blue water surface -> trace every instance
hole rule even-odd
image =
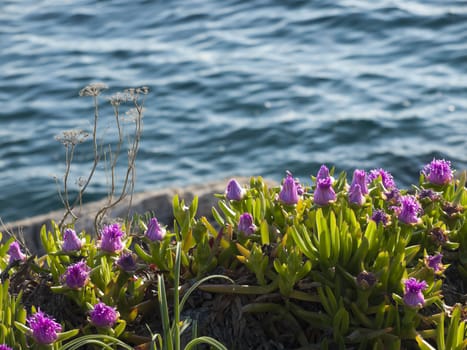
[[[79,89],[92,82],[105,82],[110,88],[106,96],[126,88],[146,85],[152,89],[145,103],[144,131],[137,166],[136,191],[191,184],[237,175],[266,177],[279,181],[287,169],[307,183],[322,163],[350,173],[356,168],[370,169],[382,167],[392,172],[398,184],[403,187],[417,182],[420,169],[434,157],[450,159],[457,170],[467,169],[467,3],[463,1],[390,0],[376,1],[337,0],[333,1],[201,0],[179,1],[3,0],[0,9],[0,215],[5,222],[61,208],[54,176],[61,180],[65,169],[64,147],[53,139],[62,131],[75,128],[91,131],[93,119],[92,98],[78,97]],[[91,141],[78,146],[72,173],[74,178],[88,174],[92,157]],[[113,142],[112,114],[103,95],[100,124],[102,142]],[[104,167],[100,166],[93,183],[88,189],[87,201],[106,195],[108,186]],[[124,158],[118,170],[121,174],[126,166]],[[131,135],[131,124],[125,129]]]

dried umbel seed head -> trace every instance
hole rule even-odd
[[[117,92],[109,98],[109,101],[112,106],[119,106],[120,104],[125,103],[129,100],[129,95],[125,93],[119,92]]]
[[[90,134],[80,129],[72,129],[70,130],[66,130],[61,133],[61,134],[56,136],[55,139],[64,145],[65,147],[74,146],[82,143],[86,140],[89,135]]]
[[[99,96],[102,90],[108,89],[108,87],[106,84],[99,82],[95,83],[91,83],[79,91],[79,96],[95,96],[93,97]]]

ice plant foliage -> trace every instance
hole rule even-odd
[[[279,194],[279,200],[283,203],[287,205],[293,205],[297,203],[299,199],[298,191],[299,189],[296,182],[291,173],[288,173],[286,177],[283,182],[281,190]]]
[[[39,310],[38,312],[30,316],[27,320],[29,326],[32,331],[32,336],[35,341],[40,344],[51,344],[55,342],[58,337],[58,333],[62,331],[62,326],[53,319],[45,314]]]
[[[80,250],[82,246],[82,242],[79,238],[76,233],[73,229],[68,228],[64,230],[63,237],[63,242],[62,249],[64,252],[68,252]]]
[[[21,249],[19,243],[16,241],[15,241],[11,243],[8,250],[9,258],[9,262],[10,264],[16,261],[22,261],[26,259],[26,255],[21,252]]]
[[[231,179],[228,183],[226,188],[225,195],[228,200],[232,200],[239,201],[243,198],[246,192],[246,190],[241,186],[237,180],[233,179]]]
[[[415,278],[411,277],[404,282],[404,295],[403,299],[406,305],[412,307],[422,307],[425,303],[425,299],[422,291],[426,289],[429,285],[424,281],[419,281]]]
[[[453,172],[451,168],[451,163],[443,159],[441,160],[433,159],[430,163],[425,166],[422,172],[428,181],[433,184],[438,185],[443,185],[448,183],[452,181],[453,177]]]
[[[151,218],[149,222],[147,227],[146,236],[152,241],[161,241],[165,237],[166,231],[159,223],[156,217],[152,218]]]
[[[89,279],[90,267],[86,265],[85,261],[81,261],[76,263],[69,266],[63,276],[66,286],[72,289],[79,289],[84,287],[88,283]]]
[[[116,322],[119,316],[119,315],[115,308],[109,306],[102,302],[100,302],[93,306],[95,307],[89,313],[91,323],[98,327],[112,327]]]
[[[112,224],[104,227],[101,232],[101,241],[100,248],[105,251],[113,253],[123,250],[123,246],[122,237],[125,235],[121,229],[119,224]]]
[[[215,223],[205,217],[197,218],[197,198],[189,205],[177,197],[173,201],[174,222],[172,232],[162,227],[156,218],[138,217],[127,225],[129,241],[123,241],[124,233],[118,224],[104,226],[97,241],[83,231],[81,241],[72,228],[63,231],[62,241],[58,224],[53,232],[41,230],[41,239],[48,255],[43,258],[30,258],[27,265],[6,265],[6,258],[0,259],[0,315],[10,315],[15,321],[13,327],[0,318],[0,343],[17,345],[10,333],[21,330],[22,350],[32,343],[51,344],[55,347],[77,348],[75,344],[64,342],[79,333],[89,339],[110,335],[132,342],[128,347],[139,347],[139,338],[131,334],[146,322],[161,335],[161,342],[172,341],[166,348],[180,348],[176,342],[188,321],[180,318],[181,308],[194,287],[210,293],[251,294],[242,300],[244,312],[273,312],[284,309],[293,329],[302,339],[291,339],[283,348],[296,348],[307,343],[312,347],[319,347],[315,339],[321,339],[328,349],[372,348],[387,349],[415,348],[417,344],[431,344],[420,348],[462,349],[467,331],[461,293],[451,293],[450,276],[459,277],[453,288],[467,284],[467,213],[467,192],[463,178],[455,179],[445,163],[435,160],[424,169],[419,183],[410,190],[398,189],[391,174],[382,169],[354,171],[350,182],[344,172],[334,179],[325,165],[321,166],[312,187],[305,187],[288,171],[281,185],[271,187],[260,177],[250,179],[248,191],[232,178],[224,193],[215,196],[220,200],[211,212]],[[18,289],[7,284],[27,275],[32,279],[43,275],[53,283],[52,291],[76,300],[77,316],[84,318],[75,330],[62,332],[60,325],[40,311],[26,320],[26,311],[16,310],[17,301],[12,302],[8,291]],[[18,245],[11,240],[0,246],[0,251],[9,253],[12,261],[25,259]],[[214,273],[227,270],[232,280],[223,284]],[[161,317],[152,317],[154,298],[157,293]],[[269,326],[281,327],[282,323],[271,318]],[[105,338],[110,346],[120,347],[121,343]],[[217,278],[215,283],[203,283],[210,278]],[[309,339],[307,329],[317,333]],[[450,275],[442,276],[448,266]],[[168,321],[173,313],[173,325]]]
[[[242,213],[244,214],[240,215],[238,226],[238,230],[248,236],[254,233],[257,229],[256,225],[254,224],[253,217],[250,213]]]

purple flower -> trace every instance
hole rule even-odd
[[[386,226],[389,222],[389,215],[382,210],[380,209],[376,209],[375,211],[374,209],[372,216],[371,215],[371,220],[375,221],[377,224],[382,223],[383,226]]]
[[[63,238],[64,242],[63,240],[62,250],[65,252],[80,250],[82,246],[82,242],[79,238],[76,233],[73,229],[68,228],[64,230]]]
[[[113,225],[108,225],[104,227],[101,231],[101,240],[100,249],[109,252],[113,253],[122,250],[123,248],[122,238],[124,234],[119,225],[120,224],[111,224]]]
[[[13,350],[12,348],[5,344],[0,344],[0,350]]]
[[[430,256],[425,257],[425,260],[426,266],[434,270],[435,273],[438,273],[443,271],[444,270],[444,266],[442,263],[442,259],[443,255],[440,253],[437,254],[432,256],[428,255]]]
[[[440,198],[439,194],[430,189],[423,189],[418,193],[419,200],[423,200],[426,199],[430,201],[435,201],[439,199]]]
[[[321,206],[324,206],[336,200],[336,195],[332,186],[332,180],[330,176],[326,178],[317,178],[317,185],[314,194],[314,203]]]
[[[356,169],[353,174],[353,177],[352,182],[350,187],[351,187],[357,184],[360,186],[361,193],[364,195],[368,194],[368,190],[366,178],[366,172],[363,170]]]
[[[382,183],[386,190],[390,190],[397,187],[396,186],[393,177],[390,173],[385,170],[381,168],[379,169],[374,169],[369,172],[367,179],[368,183],[372,182],[380,177],[381,177]]]
[[[122,253],[116,263],[121,269],[127,272],[131,272],[135,271],[137,266],[136,264],[136,260],[134,254],[128,252],[126,253]]]
[[[151,218],[148,224],[146,235],[151,241],[162,241],[165,236],[166,232],[165,228],[161,227],[161,226],[158,221],[157,218],[153,217],[155,218]]]
[[[393,204],[399,204],[401,195],[400,196],[400,191],[396,188],[392,188],[392,189],[386,192],[385,193],[386,201]]]
[[[27,320],[28,324],[32,331],[32,335],[35,341],[40,344],[50,344],[56,341],[58,336],[57,332],[58,333],[62,331],[61,325],[49,317],[39,310],[38,312],[30,316]]]
[[[228,200],[237,200],[237,201],[241,200],[244,196],[246,192],[247,191],[243,188],[241,186],[235,179],[231,179],[228,183],[226,188],[225,195]]]
[[[438,227],[434,227],[429,233],[431,238],[437,245],[441,245],[445,244],[448,240],[448,235],[442,228]]]
[[[362,271],[357,275],[356,280],[358,285],[363,289],[367,289],[375,285],[375,284],[377,280],[375,274],[366,271]]]
[[[85,261],[81,261],[67,267],[66,271],[62,277],[65,281],[65,283],[69,288],[74,289],[79,289],[83,287],[88,283],[89,279],[90,267],[86,265]]]
[[[453,172],[451,168],[451,163],[443,159],[439,160],[433,159],[431,163],[427,164],[422,171],[422,172],[429,182],[436,185],[443,185],[449,183],[453,178]]]
[[[333,183],[332,178],[330,175],[329,169],[324,165],[321,165],[321,166],[317,174],[317,180],[322,179],[331,178],[331,183],[332,181]]]
[[[15,261],[23,261],[26,259],[26,255],[21,252],[20,246],[18,242],[16,241],[15,241],[11,243],[8,250],[9,258],[9,262],[10,264],[14,262]]]
[[[422,291],[428,287],[427,283],[424,281],[419,282],[416,278],[411,277],[404,282],[405,287],[403,301],[404,299],[405,304],[411,307],[423,306],[425,302],[424,296]]]
[[[98,327],[112,327],[116,322],[119,316],[119,314],[116,309],[109,306],[101,302],[100,302],[94,306],[93,310],[90,311],[90,320],[92,324]]]
[[[406,224],[417,224],[420,220],[419,215],[421,212],[421,207],[419,203],[414,196],[410,195],[400,196],[400,201],[401,207],[397,209],[398,215],[398,219],[402,222]]]
[[[257,229],[256,225],[253,222],[253,218],[251,214],[249,213],[242,213],[244,214],[240,215],[238,226],[238,230],[248,236],[254,233]]]
[[[358,183],[356,183],[351,185],[348,194],[348,198],[349,202],[355,204],[359,206],[361,206],[365,203],[366,199],[362,192],[361,187]]]
[[[293,177],[289,172],[283,182],[283,184],[281,190],[279,194],[279,200],[285,204],[288,205],[293,205],[297,203],[299,199],[298,190],[297,185]]]

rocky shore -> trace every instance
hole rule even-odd
[[[130,205],[129,198],[127,198],[107,213],[107,221],[113,221],[126,216],[136,214],[142,214],[152,211],[161,223],[170,227],[174,219],[172,209],[172,200],[176,194],[188,204],[192,202],[193,198],[197,196],[199,200],[198,217],[205,216],[211,219],[211,208],[216,205],[218,200],[213,194],[223,194],[229,179],[222,179],[222,180],[192,185],[181,188],[168,188],[134,194]],[[41,215],[5,224],[0,230],[4,234],[4,238],[8,233],[13,234],[19,237],[24,237],[24,242],[31,252],[38,254],[42,253],[41,249],[40,234],[41,227],[44,225],[50,226],[51,219],[57,222],[62,218],[64,210],[58,210]],[[77,212],[79,217],[75,225],[76,231],[84,230],[88,232],[94,232],[94,217],[97,211],[105,205],[106,199],[85,204]],[[249,178],[242,178],[238,177],[237,180],[242,184],[247,185],[249,182]]]

